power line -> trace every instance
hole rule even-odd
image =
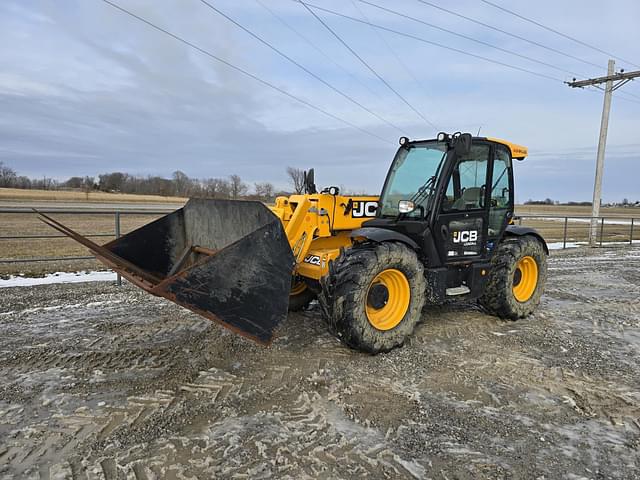
[[[622,100],[635,103],[640,104],[640,97],[637,96],[630,93],[626,91],[619,91],[618,93],[613,96],[615,96]],[[622,96],[619,95],[624,95]]]
[[[304,2],[302,0],[298,0],[298,3],[302,4],[306,10],[312,14],[324,27],[368,69],[390,90],[404,103],[429,125],[437,131],[438,129],[436,125],[429,120],[409,102],[395,89],[374,69],[329,26]]]
[[[427,90],[417,78],[411,70],[392,47],[382,34],[377,30],[375,28],[371,27],[372,30],[389,51],[394,57],[398,63],[414,82],[418,88],[418,89],[423,90],[423,93],[427,93]],[[370,20],[367,15],[363,12],[361,8],[357,6],[356,0],[351,0],[351,2],[354,7],[358,12],[363,19],[367,21],[371,21]]]
[[[630,97],[636,98],[636,99],[640,100],[640,96],[639,96],[628,91],[622,91],[617,93],[622,93]]]
[[[519,35],[499,28],[451,10],[425,0],[416,0],[419,2],[463,19],[509,36],[558,54],[597,68],[600,69],[601,65],[591,62],[570,54]]]
[[[553,69],[574,75],[580,76],[580,74],[574,72],[557,66],[508,49],[503,48],[467,35],[450,30],[411,16],[376,4],[366,0],[356,0],[363,3],[386,12],[427,26],[450,34],[497,50]]]
[[[154,29],[161,32],[199,52],[260,83],[294,100],[327,116],[353,128],[367,135],[371,136],[389,144],[393,143],[346,120],[325,110],[324,109],[288,92],[281,88],[221,58],[191,42],[167,30],[108,0],[101,0],[106,4],[149,26]]]
[[[624,59],[604,50],[561,32],[513,11],[487,0],[481,0],[482,2],[502,11],[549,31],[569,40],[619,60],[639,68],[640,66],[630,61]]]
[[[241,29],[264,45],[320,82],[350,102],[354,104],[368,113],[374,116],[389,126],[401,132],[404,130],[397,126],[375,112],[371,110],[353,98],[328,82],[274,46],[252,31],[205,0],[199,0],[205,5]]]
[[[638,104],[640,104],[640,100],[636,100],[630,97],[623,96],[628,94],[628,92],[622,91],[618,91],[613,95],[621,100]],[[595,86],[587,87],[583,90],[597,95],[600,95],[606,91],[603,88]],[[635,97],[639,99],[640,97]]]
[[[534,71],[511,64],[492,59],[463,50],[452,47],[417,36],[396,30],[377,24],[353,17],[328,9],[309,3],[303,4],[324,12],[346,19],[363,24],[372,26],[376,28],[424,43],[455,52],[478,59],[525,73],[556,82],[564,82],[561,79],[542,73]],[[301,0],[293,0],[299,3],[303,3]]]
[[[319,53],[326,59],[332,63],[344,73],[373,95],[376,95],[367,84],[363,82],[356,76],[350,72],[343,66],[335,60],[317,45],[275,12],[260,0],[255,0],[260,6],[266,10],[275,18],[287,28],[293,32],[297,36]]]

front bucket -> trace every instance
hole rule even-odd
[[[294,258],[281,222],[266,206],[259,202],[221,200],[191,199],[184,207],[102,246],[97,245],[43,214],[41,219],[51,226],[80,242],[94,252],[99,259],[133,283],[155,295],[165,297],[238,333],[264,344],[270,344],[277,325],[286,317]]]

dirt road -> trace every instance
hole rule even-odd
[[[174,305],[130,288],[119,288],[102,283],[13,288],[0,290],[0,478],[137,478],[433,478],[632,479],[640,476],[640,248],[555,253],[551,259],[548,291],[537,314],[526,320],[506,323],[486,315],[472,305],[429,308],[409,345],[388,354],[372,356],[350,351],[328,335],[317,310],[289,316],[272,348],[260,348]]]

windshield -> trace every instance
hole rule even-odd
[[[428,211],[435,182],[441,163],[446,155],[447,145],[441,142],[437,143],[434,142],[423,146],[413,146],[409,149],[401,148],[392,166],[386,183],[380,199],[381,211],[381,216],[395,216],[399,215],[398,204],[400,200],[414,201],[417,208],[406,216],[421,217]]]

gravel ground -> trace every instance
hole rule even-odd
[[[0,289],[0,478],[136,478],[427,478],[460,479],[495,478],[640,479],[640,249],[618,249],[565,251],[551,256],[548,288],[540,308],[532,318],[516,322],[500,321],[481,312],[473,304],[428,308],[410,343],[388,354],[370,356],[349,350],[328,335],[317,310],[290,315],[273,346],[267,350],[229,333],[194,314],[130,287],[119,288],[105,283],[44,286]]]

